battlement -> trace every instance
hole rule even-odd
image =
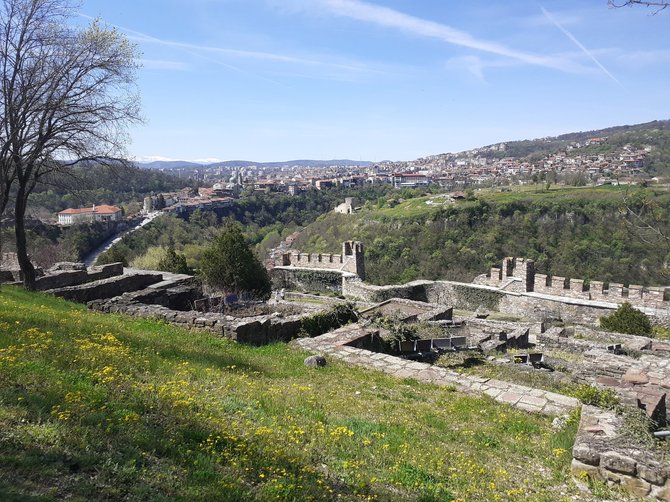
[[[487,275],[484,284],[509,291],[522,292],[534,292],[549,295],[617,303],[628,302],[638,307],[665,308],[670,308],[670,288],[656,287],[644,287],[640,285],[598,281],[562,277],[536,273],[534,261],[524,258],[507,257],[503,259],[501,268],[493,267]]]
[[[344,272],[349,272],[358,275],[361,279],[365,278],[364,248],[362,243],[358,241],[345,241],[342,245],[342,254],[305,253],[297,252],[285,253],[282,255],[278,266],[290,266],[298,268],[307,268],[336,270]]]

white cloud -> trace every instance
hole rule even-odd
[[[291,3],[311,11],[315,9],[321,13],[325,11],[331,14],[398,30],[416,36],[438,39],[446,43],[508,58],[527,64],[542,66],[563,71],[576,72],[584,69],[572,61],[559,55],[552,55],[546,56],[513,49],[499,43],[478,38],[466,32],[447,25],[409,15],[387,7],[377,5],[359,0],[296,0]]]

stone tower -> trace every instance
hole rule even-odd
[[[342,257],[343,261],[346,265],[345,270],[356,274],[363,280],[365,280],[365,272],[364,249],[362,242],[358,241],[343,241]]]

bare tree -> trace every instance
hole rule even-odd
[[[627,225],[633,237],[642,242],[656,251],[657,266],[661,275],[665,277],[670,277],[669,261],[670,257],[670,222],[667,215],[667,207],[650,194],[639,190],[631,190],[627,186],[623,196],[623,203],[621,207],[623,219]]]
[[[635,6],[639,5],[649,7],[655,9],[654,14],[659,12],[665,9],[670,5],[670,1],[656,1],[634,0],[608,0],[609,7],[614,8],[619,8],[627,6]]]
[[[27,253],[24,218],[29,197],[38,182],[51,174],[88,162],[121,162],[127,138],[127,126],[140,120],[136,80],[138,50],[123,35],[94,21],[85,28],[76,28],[69,24],[75,14],[75,5],[68,0],[4,0],[0,12],[0,65],[2,93],[0,104],[0,214],[5,210],[9,200],[13,200],[17,257],[27,289],[34,287],[35,271]]]

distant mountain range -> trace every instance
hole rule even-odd
[[[339,166],[354,167],[354,166],[365,167],[372,165],[372,162],[366,161],[357,161],[346,159],[320,160],[313,160],[301,159],[279,162],[257,162],[241,160],[234,160],[210,163],[198,163],[186,161],[164,161],[138,162],[137,165],[142,168],[170,170],[175,169],[213,168],[223,167],[230,168],[238,168],[254,166],[270,168],[305,167],[326,167],[335,165]]]
[[[476,155],[501,158],[505,157],[526,158],[533,155],[541,156],[557,152],[572,143],[596,137],[607,137],[611,140],[601,150],[614,148],[627,142],[640,145],[650,145],[656,147],[655,158],[656,164],[662,162],[667,165],[670,158],[670,120],[657,120],[646,123],[611,127],[598,130],[568,133],[562,135],[528,140],[508,141],[486,146],[463,152],[437,154],[430,157]],[[137,162],[138,166],[143,168],[169,170],[177,169],[218,168],[240,168],[252,166],[264,167],[274,169],[296,167],[326,167],[335,165],[349,167],[367,167],[375,163],[367,161],[356,161],[348,159],[318,160],[308,160],[302,159],[279,162],[258,162],[242,160],[219,161],[215,162],[167,161]],[[383,161],[376,164],[390,163],[398,166],[416,164],[420,165],[427,157],[413,161]]]

